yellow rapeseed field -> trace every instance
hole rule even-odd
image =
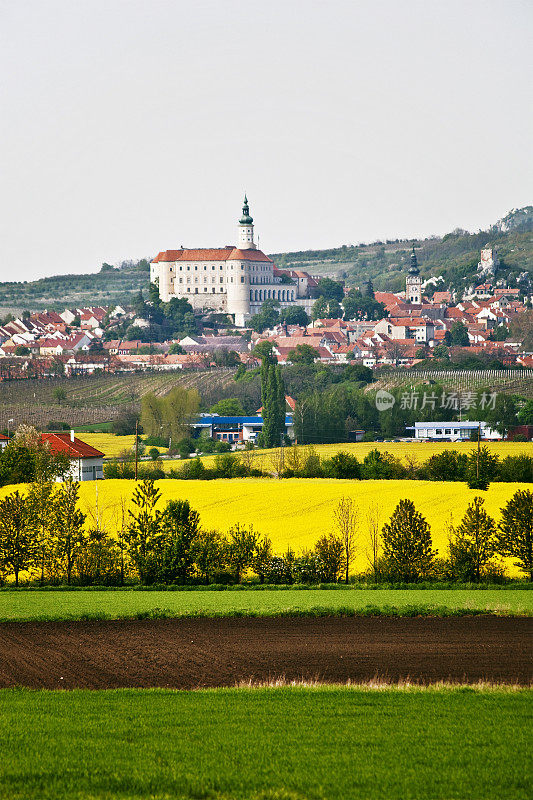
[[[386,451],[398,458],[405,464],[409,462],[414,465],[419,465],[432,456],[445,450],[456,450],[467,454],[477,447],[477,443],[467,442],[395,442],[361,443],[343,443],[314,445],[313,449],[322,458],[329,458],[340,451],[348,452],[354,455],[361,461],[373,448],[383,452]],[[533,455],[533,444],[529,442],[494,441],[496,442],[483,442],[493,454],[497,454],[501,458],[523,454]],[[252,458],[254,467],[267,471],[277,471],[277,465],[279,461],[279,449],[271,450],[254,450]],[[163,460],[163,467],[167,470],[178,468],[184,463],[178,459]],[[202,460],[206,467],[214,465],[214,456],[203,456]],[[303,459],[311,446],[298,446],[301,455]]]
[[[119,436],[108,433],[94,433],[80,432],[77,436],[80,440],[103,452],[106,458],[113,458],[119,456],[126,450],[133,452],[135,437],[134,435]],[[161,452],[165,452],[167,448],[158,448]]]
[[[451,517],[456,525],[477,492],[458,482],[388,481],[356,481],[325,479],[294,479],[282,480],[249,478],[232,480],[198,481],[165,480],[157,482],[163,501],[171,499],[187,499],[200,514],[203,527],[227,531],[233,524],[253,525],[256,530],[271,538],[276,552],[284,552],[288,546],[297,551],[312,547],[319,536],[332,530],[332,512],[339,499],[344,496],[353,498],[359,511],[360,543],[355,570],[366,569],[367,515],[372,507],[378,507],[381,524],[387,520],[401,498],[410,498],[430,523],[434,545],[443,555],[446,547],[446,524]],[[98,482],[98,500],[101,519],[111,529],[116,528],[121,516],[121,500],[128,503],[134,488],[134,481],[110,480]],[[532,488],[528,484],[510,483],[493,483],[484,495],[488,512],[498,519],[500,509],[518,489]],[[82,508],[86,511],[95,506],[96,483],[81,483],[80,495]],[[4,493],[12,487],[4,487],[0,492]]]
[[[397,442],[365,443],[352,443],[321,444],[314,447],[317,453],[324,458],[330,457],[341,450],[351,452],[361,460],[375,447],[381,451],[387,451],[404,461],[408,458],[414,459],[421,463],[431,456],[444,450],[454,449],[468,453],[475,447],[475,443],[469,442]],[[108,433],[79,433],[78,438],[103,452],[107,458],[115,457],[125,450],[132,450],[134,445],[134,436],[118,436]],[[509,455],[518,455],[522,453],[533,455],[533,444],[529,442],[503,442],[483,442],[487,447],[502,458]],[[260,461],[264,461],[266,469],[273,455],[273,450],[256,450],[253,457]],[[177,459],[163,461],[166,468],[179,466],[181,462]],[[207,466],[215,456],[206,456],[202,459]],[[165,453],[165,448],[158,448],[161,453]],[[303,453],[308,447],[301,447]]]

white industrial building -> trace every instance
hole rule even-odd
[[[502,438],[501,434],[489,427],[485,422],[479,421],[446,422],[415,422],[414,426],[406,428],[409,430],[414,430],[414,439],[429,440],[444,440],[459,441],[470,440],[473,432],[477,435],[478,431],[481,425],[480,438],[484,440],[497,440]]]

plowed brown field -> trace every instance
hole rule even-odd
[[[237,618],[130,621],[7,623],[0,624],[0,687],[66,688],[171,687],[183,689],[230,686],[242,681],[266,681],[284,676],[288,680],[306,679],[327,682],[360,682],[379,677],[395,682],[407,678],[423,683],[438,681],[475,682],[482,680],[526,684],[531,683],[533,619],[486,616],[457,618]]]

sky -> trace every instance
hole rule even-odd
[[[185,247],[215,247],[234,243],[243,194],[247,192],[261,249],[268,253],[331,247],[388,238],[439,235],[457,228],[484,229],[511,209],[533,202],[532,2],[523,0],[143,0],[0,0],[0,280],[30,280],[48,275],[97,271],[101,264],[153,256],[161,250]]]

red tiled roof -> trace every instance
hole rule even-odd
[[[392,326],[413,327],[411,326],[433,325],[432,321],[421,318],[413,317],[409,317],[405,318],[390,318],[390,322]]]
[[[41,441],[48,442],[53,453],[66,453],[74,457],[85,458],[92,458],[103,457],[104,453],[89,445],[76,437],[72,443],[69,433],[41,433]]]
[[[207,248],[174,250],[162,251],[153,259],[152,263],[163,262],[188,261],[192,262],[197,261],[219,261],[236,260],[259,261],[272,263],[270,258],[261,251],[251,249],[243,250],[231,247],[216,249],[211,249]]]

